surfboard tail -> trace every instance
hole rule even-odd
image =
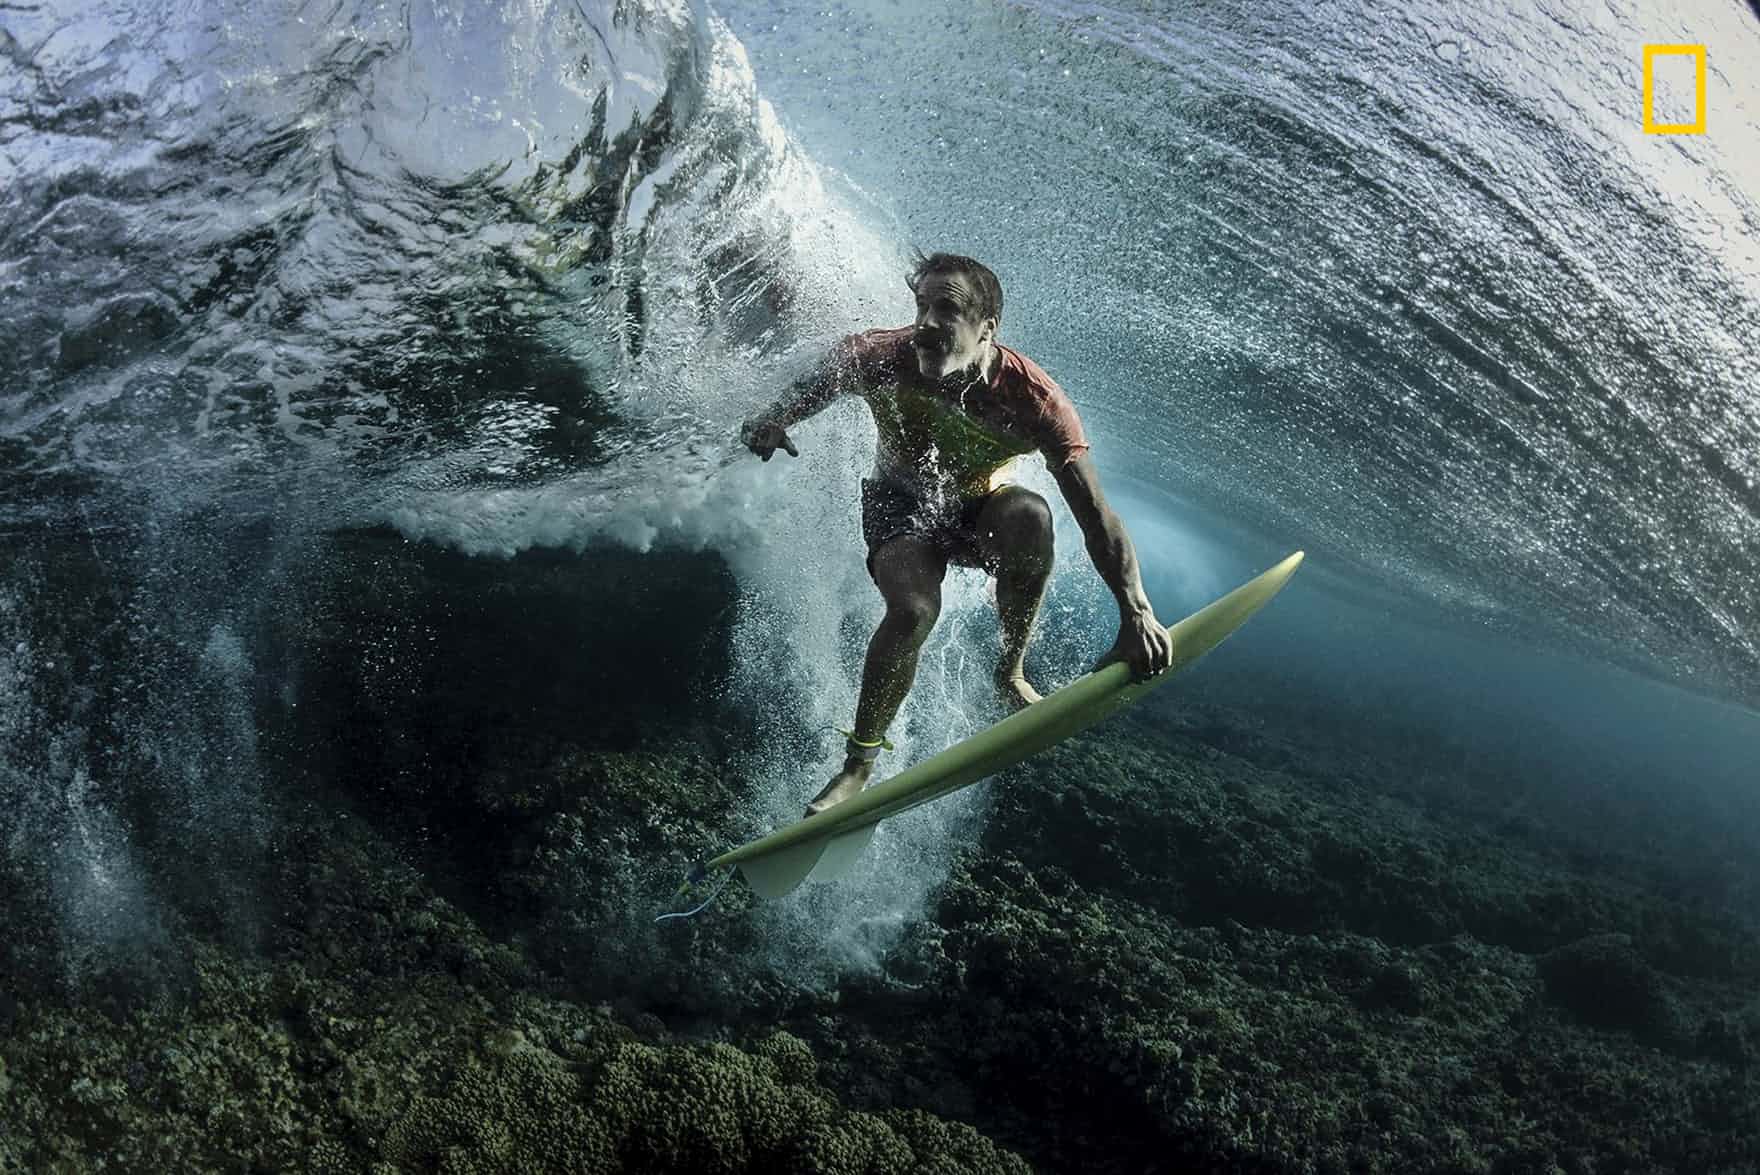
[[[823,837],[810,840],[803,840],[769,852],[740,861],[737,866],[755,893],[766,899],[781,897],[791,892],[801,884],[813,870],[824,853],[831,838]]]
[[[755,893],[766,899],[784,896],[807,880],[833,880],[849,872],[872,840],[876,825],[870,824],[855,830],[799,842],[772,853],[742,861],[736,866],[744,875]]]

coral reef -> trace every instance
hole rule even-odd
[[[1682,1047],[1688,1044],[1686,1022],[1669,991],[1666,979],[1639,956],[1629,935],[1611,933],[1592,936],[1549,951],[1537,961],[1547,996],[1588,1023],[1601,1027],[1630,1030],[1635,1037],[1662,1047]]]
[[[744,1049],[727,1042],[646,1042],[607,1006],[585,1006],[544,994],[518,950],[488,940],[473,922],[394,862],[363,822],[334,814],[310,817],[281,865],[291,913],[304,913],[268,960],[245,961],[194,941],[196,989],[188,1000],[141,1008],[119,1023],[80,1005],[26,1005],[0,1045],[0,1101],[8,1123],[0,1136],[0,1169],[76,1173],[101,1170],[391,1172],[814,1172],[830,1175],[932,1171],[1027,1172],[1030,1167],[966,1125],[917,1111],[851,1114],[817,1078],[813,1054],[801,1039],[773,1029]]]
[[[261,887],[243,924],[228,924],[186,869],[146,955],[154,981],[133,983],[118,969],[50,975],[56,928],[24,871],[0,875],[16,946],[0,949],[0,1171],[637,1172],[1200,1172],[1575,1175],[1672,1171],[1733,1175],[1760,1169],[1760,933],[1737,901],[1741,878],[1694,879],[1685,821],[1664,853],[1641,837],[1547,819],[1540,789],[1371,752],[1373,734],[1183,704],[1125,714],[990,783],[981,834],[954,857],[929,916],[907,927],[876,970],[850,972],[828,991],[764,969],[765,921],[737,885],[706,916],[656,932],[647,919],[689,863],[741,836],[752,785],[727,766],[740,719],[656,679],[625,688],[636,627],[715,599],[714,579],[687,556],[666,563],[626,625],[606,621],[638,563],[620,554],[585,572],[553,554],[484,568],[371,534],[341,540],[356,589],[313,612],[304,703],[263,720],[276,761]],[[664,658],[721,639],[709,625],[641,649]],[[177,879],[180,861],[161,852],[151,876]]]

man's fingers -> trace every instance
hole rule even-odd
[[[784,449],[793,457],[798,457],[799,453],[786,433],[781,427],[773,424],[742,427],[741,439],[752,452],[766,462],[772,458],[778,448]]]
[[[1171,645],[1164,636],[1151,634],[1143,643],[1134,650],[1131,659],[1133,674],[1140,679],[1156,676],[1169,668],[1171,663]]]
[[[1171,667],[1173,647],[1172,641],[1166,630],[1158,627],[1156,631],[1143,633],[1140,639],[1121,637],[1120,641],[1093,665],[1089,672],[1096,672],[1116,662],[1123,661],[1129,666],[1133,680],[1143,680],[1165,671]]]
[[[798,451],[784,430],[775,426],[768,426],[761,429],[754,435],[751,447],[767,463],[779,448],[785,451],[792,457],[798,458]]]

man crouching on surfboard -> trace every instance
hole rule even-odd
[[[741,441],[767,462],[777,449],[799,456],[785,429],[814,415],[841,394],[857,394],[867,400],[878,430],[876,467],[860,488],[868,568],[887,609],[867,651],[861,693],[843,767],[806,809],[809,817],[859,793],[868,780],[891,723],[913,683],[920,649],[940,614],[942,582],[949,563],[983,569],[995,577],[1003,646],[994,681],[1002,702],[1015,710],[1041,699],[1024,675],[1024,653],[1053,564],[1052,514],[1043,497],[1005,478],[1013,459],[1038,449],[1082,530],[1094,566],[1117,600],[1121,621],[1117,640],[1100,664],[1123,659],[1139,677],[1162,672],[1171,664],[1172,645],[1143,592],[1133,543],[1102,493],[1079,417],[1067,394],[1031,359],[995,341],[1003,305],[1001,285],[991,269],[968,257],[939,253],[920,259],[906,283],[916,297],[914,325],[847,336],[784,397],[742,426]]]

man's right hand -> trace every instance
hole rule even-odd
[[[749,449],[763,460],[768,462],[779,447],[794,458],[800,455],[782,426],[769,422],[747,422],[741,428],[741,440]]]

